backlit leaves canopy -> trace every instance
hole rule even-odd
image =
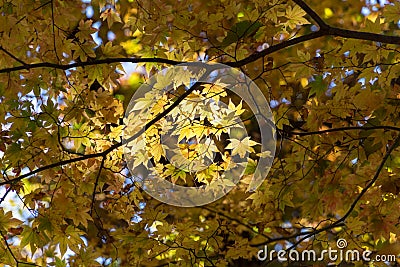
[[[16,0],[0,2],[0,170],[2,174],[0,181],[0,265],[5,266],[173,266],[239,266],[258,265],[257,252],[264,247],[304,250],[334,248],[339,237],[348,240],[348,249],[369,249],[375,253],[399,255],[400,158],[399,147],[400,64],[399,35],[400,5],[398,1],[280,1],[209,0],[59,1]],[[273,165],[263,184],[254,192],[248,188],[258,157],[268,157],[268,151],[258,151],[259,125],[250,117],[243,121],[250,138],[220,138],[218,129],[229,125],[230,115],[246,117],[246,106],[237,96],[221,87],[203,86],[201,91],[185,95],[186,90],[177,90],[168,95],[145,95],[133,108],[138,111],[151,105],[158,115],[176,100],[189,110],[174,110],[148,125],[146,133],[153,148],[150,153],[140,153],[140,139],[136,139],[135,164],[157,160],[156,168],[176,183],[187,183],[191,179],[190,164],[182,171],[162,161],[165,150],[158,140],[158,130],[165,116],[174,117],[180,129],[174,133],[182,143],[178,151],[186,151],[189,161],[204,149],[194,140],[202,140],[221,158],[197,174],[197,182],[208,183],[218,176],[221,168],[229,168],[229,156],[250,154],[242,180],[227,196],[209,205],[193,208],[173,207],[157,201],[142,191],[128,171],[122,144],[123,118],[130,99],[136,89],[158,71],[180,63],[194,61],[219,62],[241,70],[257,84],[270,104],[276,125],[277,147]],[[226,103],[225,109],[218,112],[203,110],[202,116],[192,117],[193,127],[180,123],[179,117],[192,114],[191,99],[201,96]],[[130,123],[132,134],[145,130]],[[136,74],[129,63],[136,63]],[[286,264],[273,261],[270,266]],[[364,262],[354,262],[358,266],[366,266]]]

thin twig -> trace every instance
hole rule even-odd
[[[23,61],[12,54],[4,48],[5,47],[0,46],[0,50],[1,50],[9,56],[15,60],[23,65],[23,66],[27,66],[28,64]]]
[[[18,260],[12,251],[11,248],[8,243],[7,240],[6,236],[4,235],[2,231],[0,231],[0,234],[3,239],[5,244],[6,244],[7,249],[13,258],[16,263],[16,266],[19,266],[20,264],[27,265],[36,266],[40,266],[34,263],[20,261]]]
[[[3,195],[1,199],[0,197],[0,204],[4,201],[7,196],[12,189],[12,186],[10,186],[6,191],[4,195]]]
[[[368,126],[362,127],[364,126],[346,127],[342,127],[334,128],[318,131],[303,132],[293,131],[286,131],[282,129],[277,129],[277,131],[286,134],[288,134],[300,136],[305,136],[322,134],[335,132],[350,131],[358,130],[365,131],[378,130],[378,129],[400,131],[400,127],[391,126],[387,126],[381,125],[379,126]]]
[[[93,190],[91,206],[90,211],[90,215],[92,215],[93,207],[94,209],[95,197],[97,188],[102,169],[103,169],[106,157],[107,156],[103,156],[101,161],[99,171],[98,171],[94,185],[94,189]]]
[[[381,162],[376,171],[374,176],[368,184],[363,189],[355,199],[350,206],[347,212],[339,219],[331,224],[327,226],[314,231],[308,233],[304,233],[304,236],[286,250],[290,250],[296,247],[305,240],[318,234],[326,231],[333,228],[345,225],[345,221],[350,215],[353,211],[361,199],[377,180],[384,166],[386,161],[394,150],[396,148],[397,148],[400,142],[400,136],[399,134],[385,154]],[[266,241],[255,244],[252,246],[259,246],[267,244],[271,242],[270,240],[266,240]]]
[[[51,11],[52,25],[53,41],[53,45],[55,54],[58,61],[59,62],[61,62],[57,52],[56,39],[55,31],[55,27],[54,10],[54,0],[49,1],[51,2]]]

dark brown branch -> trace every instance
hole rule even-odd
[[[260,233],[254,230],[252,226],[247,224],[240,220],[230,216],[226,214],[221,211],[215,210],[207,206],[202,206],[201,208],[213,213],[217,214],[230,220],[231,221],[233,221],[245,227],[251,231],[256,234],[259,234],[268,240],[268,241],[273,240],[273,239],[263,233]]]
[[[310,234],[305,236],[292,245],[288,250],[295,248],[298,245],[306,239],[316,235],[317,234],[321,232],[326,231],[327,227],[331,228],[336,227],[344,223],[347,218],[348,218],[355,208],[360,200],[376,181],[378,179],[386,161],[389,157],[395,148],[399,145],[400,141],[400,135],[398,135],[398,136],[390,147],[387,151],[380,164],[376,171],[374,176],[370,182],[363,189],[353,202],[348,210],[345,215],[330,225],[326,227],[322,228],[314,233],[310,233]]]
[[[300,0],[293,0],[293,2],[294,2],[304,10],[317,24],[320,28],[321,29],[325,29],[329,28],[329,27],[316,12],[307,5],[304,1]]]
[[[16,264],[16,266],[19,266],[20,264],[25,265],[36,266],[40,266],[34,263],[25,262],[21,261],[18,260],[12,251],[11,248],[8,243],[7,240],[6,236],[4,235],[2,231],[0,231],[0,234],[6,245],[7,249],[13,258]]]
[[[72,68],[90,66],[104,64],[108,64],[124,62],[133,63],[158,63],[163,64],[176,65],[184,62],[175,61],[162,58],[108,58],[104,59],[82,62],[78,62],[69,64],[60,64],[48,62],[30,64],[26,64],[22,66],[0,69],[0,73],[7,73],[15,71],[24,70],[28,70],[38,68],[53,68],[63,70],[67,70]]]
[[[26,63],[15,56],[1,46],[0,45],[0,50],[2,51],[15,60],[20,63],[24,66],[29,65],[27,64]]]
[[[113,145],[107,149],[102,152],[87,155],[80,157],[67,160],[61,161],[45,166],[39,168],[30,172],[13,179],[2,182],[0,182],[0,186],[7,184],[11,184],[38,173],[43,171],[49,169],[62,166],[68,164],[92,158],[100,157],[104,157],[114,150],[122,146],[124,144],[121,142]],[[169,107],[159,114],[154,118],[145,124],[145,126],[128,139],[126,141],[127,143],[133,141],[141,135],[150,127],[164,117],[177,106],[189,95],[195,90],[199,88],[202,83],[197,81],[191,88],[186,91],[172,103]],[[209,66],[209,67],[203,75],[204,76],[199,80],[205,80],[203,77],[207,77],[215,67]]]
[[[358,31],[348,30],[330,26],[323,21],[321,17],[302,0],[292,0],[299,6],[317,23],[320,28],[319,31],[309,34],[293,39],[288,40],[274,46],[272,46],[258,53],[255,53],[244,59],[228,65],[235,67],[239,67],[245,65],[254,61],[271,53],[289,46],[324,36],[334,36],[352,39],[366,40],[389,44],[395,44],[400,45],[400,36],[391,36],[366,32],[362,32]],[[279,47],[281,45],[284,47]]]
[[[103,169],[106,157],[107,156],[103,156],[100,165],[99,171],[98,171],[94,185],[92,197],[92,199],[90,211],[90,215],[92,215],[93,207],[94,209],[95,197],[98,184],[102,169]]]
[[[0,198],[0,204],[3,202],[12,189],[11,185],[6,191],[4,195]]]
[[[344,225],[346,220],[350,215],[353,211],[361,199],[377,180],[387,160],[396,147],[400,144],[400,136],[399,134],[385,154],[379,166],[376,171],[374,176],[371,180],[355,199],[352,203],[350,207],[343,217],[342,217],[328,226],[321,228],[310,233],[304,233],[304,236],[296,242],[290,247],[286,250],[290,250],[298,246],[302,242],[307,239],[317,235],[318,234],[326,231],[330,229]],[[259,246],[268,244],[274,241],[270,240],[265,241],[252,246]],[[281,240],[281,238],[278,239]],[[292,237],[287,237],[290,238]]]
[[[323,35],[328,35],[346,38],[353,39],[363,40],[367,40],[382,43],[400,45],[400,37],[398,36],[394,36],[379,34],[372,33],[368,32],[364,32],[349,30],[334,27],[330,27],[325,30],[320,30],[327,33]]]
[[[364,127],[361,126],[357,127],[341,127],[328,129],[319,131],[301,132],[286,131],[282,129],[277,129],[277,131],[282,132],[280,133],[287,134],[301,136],[305,136],[321,134],[336,132],[346,131],[353,130],[359,130],[363,131],[374,130],[378,130],[378,129],[400,131],[400,127],[390,126],[368,126]]]
[[[352,212],[357,205],[360,200],[376,181],[378,179],[381,172],[387,160],[396,147],[400,144],[400,135],[398,135],[396,139],[395,139],[393,143],[386,152],[377,170],[376,171],[374,176],[370,182],[363,189],[357,197],[353,202],[346,214],[333,224],[336,225],[340,223],[345,221],[347,218]]]
[[[58,55],[56,43],[56,39],[55,26],[54,9],[54,0],[51,0],[51,10],[52,26],[53,42],[54,52],[56,57],[58,61],[59,63],[60,61],[60,59]]]
[[[319,31],[284,41],[275,45],[268,47],[260,52],[256,52],[244,59],[234,62],[226,62],[223,64],[233,67],[240,67],[255,61],[272,53],[297,44],[319,38],[325,36],[334,36],[362,40],[366,40],[389,44],[400,44],[400,36],[391,36],[366,32],[362,32],[342,29],[327,25],[326,29],[322,27]],[[0,73],[7,73],[15,71],[32,69],[37,68],[53,68],[63,70],[67,70],[72,68],[81,67],[104,64],[108,64],[124,62],[135,63],[156,63],[173,65],[177,65],[185,62],[176,61],[162,58],[106,58],[108,59],[95,60],[88,62],[78,62],[70,64],[59,64],[47,62],[31,64],[26,64],[22,66],[0,69]]]
[[[307,41],[315,39],[321,37],[325,35],[323,31],[318,31],[312,33],[295,38],[284,41],[275,45],[269,47],[265,49],[260,52],[257,52],[253,54],[248,57],[243,59],[236,62],[232,62],[224,63],[225,64],[232,67],[240,67],[255,61],[270,54],[288,47],[291,46]]]
[[[0,186],[17,182],[23,179],[48,169],[54,168],[92,158],[100,157],[104,157],[114,150],[122,146],[122,143],[116,143],[106,150],[98,153],[90,154],[75,158],[58,162],[45,166],[39,168],[30,172],[13,179],[2,182],[0,182]],[[390,126],[374,126],[372,127],[348,127],[334,128],[320,131],[306,132],[287,132],[281,129],[276,129],[282,133],[303,136],[321,134],[333,132],[345,131],[354,130],[375,130],[379,129],[400,131],[400,127]],[[158,115],[152,120],[148,122],[145,126],[134,135],[125,142],[133,141],[141,135],[151,126],[166,115],[180,103],[185,98],[201,84],[195,84],[183,94],[170,106],[163,112]]]
[[[331,27],[328,24],[327,28],[322,28],[318,31],[273,45],[260,52],[255,53],[244,59],[236,62],[229,62],[224,64],[233,67],[239,67],[247,64],[267,55],[288,47],[297,44],[324,36],[329,35],[339,36],[348,38],[369,40],[383,43],[400,44],[400,37],[383,35],[371,33],[352,31]],[[46,67],[64,70],[77,67],[82,67],[101,64],[109,64],[123,62],[137,63],[146,62],[160,63],[172,65],[177,65],[184,62],[177,61],[160,58],[110,58],[86,62],[80,62],[64,65],[46,62],[2,69],[0,73],[6,73],[19,70],[28,70],[34,68],[42,68]],[[117,143],[106,150],[102,152],[62,161],[45,166],[8,181],[1,182],[0,186],[13,183],[40,172],[48,169],[76,162],[87,159],[105,156],[115,149],[120,147],[123,143]],[[128,140],[128,142],[143,134],[145,130],[171,111],[174,108],[188,95],[192,92],[192,88],[188,90],[176,101],[167,109],[152,120],[146,124],[145,128],[143,128]],[[319,132],[299,133],[296,132],[291,134],[301,135],[321,134],[326,132],[320,130]],[[311,10],[302,0],[296,0],[296,3],[307,10]],[[315,12],[310,14],[315,20],[318,16]],[[324,131],[328,132],[339,131],[339,130],[330,129]],[[354,130],[350,128],[346,129],[341,130]]]
[[[305,35],[292,39],[287,40],[275,45],[265,49],[260,52],[257,52],[242,60],[235,62],[224,63],[232,67],[240,67],[255,61],[272,53],[283,49],[293,45],[319,38],[325,36],[334,36],[362,40],[366,40],[389,44],[396,44],[400,45],[400,37],[396,36],[391,36],[385,35],[366,32],[362,32],[342,29],[334,27],[328,25],[327,28],[322,28],[318,31]]]
[[[6,236],[1,232],[3,231],[0,231],[0,234],[4,241],[6,245],[7,249],[17,264],[18,264],[18,260],[15,256],[10,247],[7,241],[7,240]]]
[[[345,225],[343,222],[336,224],[331,224],[322,228],[309,232],[301,232],[288,236],[280,236],[282,237],[271,238],[263,242],[262,242],[255,244],[251,244],[252,247],[256,247],[280,241],[288,241],[294,238],[300,237],[303,236],[307,236],[302,238],[302,240],[304,240],[308,238],[316,235],[320,233],[331,229],[336,227],[345,226]]]
[[[107,154],[109,153],[108,149],[104,151],[104,152],[86,155],[81,157],[75,158],[70,159],[61,161],[41,167],[27,173],[19,176],[16,178],[2,182],[0,182],[0,186],[2,186],[8,184],[12,184],[21,180],[28,177],[46,170],[76,162],[78,162],[87,159],[99,157],[103,156],[103,155],[107,150]]]
[[[27,13],[27,14],[31,14],[31,13],[36,11],[44,7],[52,2],[54,0],[51,0],[42,4],[36,8],[33,9],[28,12]],[[18,25],[22,20],[26,19],[27,16],[26,15],[22,17],[15,23],[14,27],[15,26]]]
[[[379,34],[349,30],[339,28],[330,26],[324,22],[320,16],[302,0],[293,0],[296,4],[302,8],[317,24],[320,28],[320,31],[324,33],[323,35],[328,35],[346,38],[372,41],[390,44],[400,44],[400,37],[396,36],[391,36]]]

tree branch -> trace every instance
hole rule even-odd
[[[107,59],[102,59],[83,62],[77,62],[69,64],[59,64],[55,63],[47,62],[28,64],[24,64],[23,66],[19,66],[1,69],[0,68],[0,73],[7,73],[22,70],[27,70],[39,68],[52,68],[62,70],[67,70],[72,68],[90,66],[96,65],[118,63],[122,62],[135,63],[156,63],[173,65],[177,65],[181,63],[186,63],[184,62],[177,61],[161,58],[105,58]]]
[[[100,157],[104,157],[114,150],[122,146],[123,142],[114,144],[107,149],[102,152],[86,155],[79,157],[67,160],[57,162],[37,169],[13,179],[8,180],[3,182],[0,182],[0,186],[7,184],[11,184],[38,173],[51,168],[58,167],[68,164],[92,158]],[[142,128],[132,136],[124,142],[128,143],[134,140],[144,133],[147,129],[164,117],[177,106],[189,95],[195,90],[199,88],[202,82],[196,82],[192,87],[187,90],[181,95],[166,109],[144,125],[144,127]],[[204,77],[206,77],[214,70],[219,67],[210,66],[199,80],[204,80]]]
[[[23,179],[43,171],[53,168],[73,163],[92,158],[103,157],[107,156],[109,153],[123,145],[124,144],[120,142],[113,145],[107,149],[102,152],[91,154],[86,155],[79,157],[61,161],[41,167],[28,173],[19,176],[13,179],[8,180],[3,182],[0,182],[0,186],[17,182]],[[334,132],[354,130],[365,130],[363,131],[380,129],[389,130],[400,131],[400,127],[390,126],[374,126],[372,127],[346,127],[334,128],[320,131],[304,132],[288,132],[281,129],[277,128],[277,132],[278,131],[285,134],[289,134],[301,136],[306,136]],[[127,140],[125,141],[128,142],[133,141],[141,135],[151,126],[165,116],[171,111],[192,92],[197,89],[201,85],[196,83],[188,90],[183,94],[170,106],[165,110],[150,121],[140,130]]]
[[[325,24],[319,16],[301,0],[294,0],[298,5],[312,13],[308,13],[318,24],[321,30],[295,38],[287,40],[267,48],[260,52],[256,52],[244,59],[234,62],[224,62],[224,64],[233,67],[240,67],[255,61],[270,54],[288,47],[325,36],[334,36],[353,39],[372,41],[389,44],[400,44],[400,36],[391,36],[366,32],[355,31],[337,28]],[[187,62],[176,61],[163,58],[109,58],[83,62],[77,62],[70,64],[59,64],[47,62],[30,64],[25,64],[21,66],[0,69],[0,73],[7,73],[22,70],[28,70],[38,68],[53,68],[63,70],[67,70],[72,68],[81,67],[104,64],[108,64],[124,62],[135,63],[158,63],[163,64],[176,65]]]
[[[4,195],[0,198],[0,204],[6,199],[7,195],[11,192],[12,188],[12,186],[10,186],[6,191]]]
[[[6,236],[4,235],[2,231],[0,231],[0,234],[6,245],[7,249],[13,258],[16,264],[16,266],[20,265],[20,264],[25,265],[36,266],[40,266],[34,263],[19,261],[12,251],[11,248],[8,243],[7,240]]]
[[[225,64],[232,67],[240,67],[255,61],[270,54],[296,44],[315,39],[323,36],[327,34],[321,31],[317,31],[312,33],[295,38],[284,41],[275,45],[269,47],[265,49],[260,52],[256,52],[248,57],[238,61],[234,62],[229,62],[223,64]]]
[[[329,26],[326,30],[322,30],[325,34],[323,35],[329,35],[346,38],[352,39],[365,40],[373,41],[381,43],[400,45],[400,37],[398,36],[392,36],[367,32],[363,32],[343,29]]]
[[[309,238],[333,228],[345,225],[345,221],[350,215],[353,211],[361,199],[377,180],[384,166],[386,161],[394,150],[400,143],[400,136],[399,134],[385,154],[381,162],[376,171],[374,176],[371,180],[355,199],[350,206],[350,207],[343,217],[342,217],[336,221],[329,225],[314,231],[310,233],[305,233],[301,235],[305,235],[286,250],[288,251],[294,248],[300,244],[300,243]],[[259,246],[269,244],[275,240],[266,240],[266,241],[256,244],[251,246]],[[277,240],[282,240],[282,238],[278,238]],[[296,235],[292,237],[297,237]],[[287,238],[291,238],[291,236]]]
[[[252,226],[245,223],[236,218],[230,216],[221,211],[217,210],[215,210],[207,206],[202,206],[201,208],[213,213],[217,214],[230,220],[231,221],[233,221],[245,227],[249,230],[256,234],[259,234],[268,240],[268,241],[273,240],[273,239],[263,233],[260,233],[254,230]]]
[[[316,12],[307,5],[304,1],[300,0],[293,0],[293,2],[294,2],[304,10],[317,24],[320,28],[320,29],[324,29],[322,30],[329,28],[329,27]]]
[[[19,176],[13,179],[8,180],[3,182],[0,182],[0,186],[2,186],[8,184],[12,184],[30,176],[52,168],[58,167],[83,160],[92,158],[101,157],[105,152],[109,153],[109,149],[99,153],[91,154],[80,157],[61,161],[41,167],[27,173]],[[111,149],[114,150],[115,148]]]
[[[366,32],[362,32],[358,31],[348,30],[330,26],[324,22],[320,16],[313,10],[302,0],[293,0],[296,4],[300,6],[317,24],[320,28],[319,31],[308,34],[297,38],[291,39],[270,47],[265,49],[258,53],[257,52],[242,60],[232,63],[224,63],[233,67],[239,67],[245,65],[254,61],[271,53],[293,45],[314,39],[324,36],[334,36],[352,39],[366,40],[389,44],[396,44],[400,45],[400,36],[391,36]]]
[[[98,184],[102,169],[103,169],[106,157],[107,156],[103,156],[101,161],[99,170],[96,176],[96,180],[95,181],[93,190],[91,206],[90,211],[90,215],[92,215],[93,207],[94,209],[95,197]]]
[[[322,228],[315,232],[307,235],[300,239],[289,248],[287,249],[289,250],[294,248],[306,239],[316,235],[317,234],[332,228],[340,225],[344,223],[345,221],[353,211],[357,205],[358,203],[365,194],[372,186],[376,181],[378,179],[381,172],[387,159],[388,159],[390,155],[400,142],[400,135],[398,135],[394,142],[387,151],[375,173],[375,174],[371,181],[363,189],[353,202],[348,210],[345,215],[330,225],[326,227]]]
[[[0,50],[7,54],[8,56],[12,58],[16,61],[20,63],[24,66],[29,65],[27,64],[23,61],[18,58],[12,54],[4,48],[1,46],[0,45]]]
[[[400,37],[396,36],[391,36],[379,34],[349,30],[339,28],[330,26],[324,22],[322,18],[311,8],[302,0],[293,0],[296,4],[302,8],[317,24],[320,28],[320,31],[323,32],[323,35],[329,35],[346,38],[372,41],[389,44],[400,44]]]
[[[256,247],[276,242],[281,241],[288,241],[288,240],[302,236],[308,236],[304,238],[301,239],[303,240],[316,235],[320,233],[331,229],[337,227],[344,226],[346,225],[342,222],[334,225],[333,223],[329,225],[319,229],[315,229],[314,231],[310,232],[301,232],[288,236],[284,236],[273,238],[271,238],[263,242],[262,242],[255,244],[251,244],[252,247]],[[311,227],[306,227],[309,228]]]
[[[365,131],[382,129],[385,130],[392,130],[400,132],[400,128],[399,127],[391,126],[386,126],[383,125],[379,126],[370,126],[362,127],[364,126],[354,127],[341,127],[328,129],[319,131],[301,132],[286,131],[282,129],[277,128],[277,131],[286,134],[301,136],[305,136],[323,134],[328,133],[345,131],[354,130],[358,130]]]
[[[370,182],[363,189],[357,197],[353,202],[349,209],[344,216],[340,218],[340,219],[333,223],[333,225],[336,225],[342,222],[344,222],[354,209],[357,205],[360,200],[365,194],[372,186],[377,180],[384,166],[386,161],[394,150],[400,143],[400,135],[398,135],[396,139],[395,139],[393,143],[386,152],[377,170],[376,171],[374,176]]]

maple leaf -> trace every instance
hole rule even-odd
[[[122,23],[121,17],[112,9],[110,8],[108,9],[106,9],[100,16],[103,20],[107,20],[108,28],[111,28],[112,26],[115,22],[119,22]]]
[[[300,25],[309,24],[309,21],[303,17],[307,14],[306,13],[300,6],[297,5],[292,8],[290,5],[286,10],[285,15],[285,16],[287,19],[287,21],[280,24],[288,27],[291,29],[293,29],[297,27],[297,25]]]
[[[247,153],[251,153],[255,152],[253,146],[258,145],[260,144],[252,140],[250,140],[250,137],[245,137],[245,138],[241,140],[235,139],[229,139],[230,143],[224,148],[228,149],[232,149],[232,154],[233,156],[238,154],[241,158],[244,158],[245,157]]]
[[[335,248],[338,238],[346,238],[349,249],[367,248],[380,254],[398,254],[400,186],[399,115],[400,78],[398,22],[400,13],[400,1],[385,1],[381,6],[372,1],[342,1],[338,4],[318,0],[222,1],[177,0],[131,1],[37,1],[16,0],[2,2],[0,9],[0,171],[0,262],[7,266],[167,266],[228,266],[263,265],[256,259],[259,248],[277,249],[288,244],[310,249]],[[166,199],[180,206],[175,208],[163,203]],[[167,190],[162,190],[162,183],[157,178],[170,185]],[[203,207],[185,208],[206,202]],[[384,266],[395,266],[395,262],[387,261]]]

